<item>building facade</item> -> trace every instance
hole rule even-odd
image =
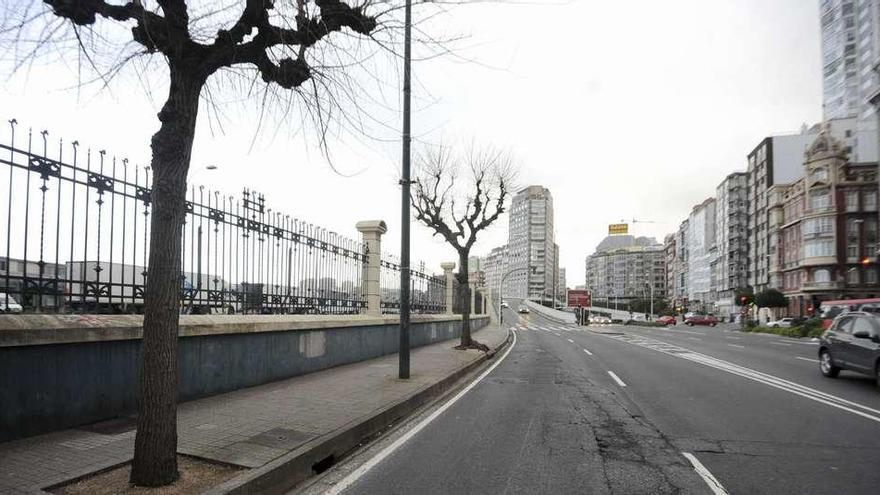
[[[688,219],[688,228],[686,240],[688,252],[687,264],[688,270],[687,290],[688,308],[697,311],[711,311],[715,299],[712,293],[711,276],[711,267],[715,250],[715,198],[708,198],[692,209]]]
[[[517,270],[507,277],[505,293],[513,297],[528,298],[539,300],[552,298],[557,275],[556,249],[554,241],[553,200],[549,190],[541,186],[529,186],[517,192],[512,199],[509,218],[509,254],[507,266],[512,270]]]
[[[689,278],[688,267],[689,254],[687,241],[689,234],[689,222],[687,219],[680,224],[678,231],[674,235],[676,252],[673,267],[674,292],[671,298],[675,308],[684,308],[688,306],[688,282]]]
[[[626,309],[629,304],[637,300],[649,300],[652,296],[655,302],[666,298],[666,255],[664,246],[649,238],[622,235],[608,237],[596,248],[596,252],[586,258],[585,265],[586,288],[590,291],[594,305],[620,309]]]
[[[823,77],[823,111],[825,120],[843,118],[857,118],[860,126],[876,128],[874,120],[875,110],[868,100],[878,91],[878,75],[873,69],[877,56],[878,0],[821,0],[820,7],[821,42]]]
[[[737,313],[735,297],[736,289],[747,287],[747,209],[747,180],[748,174],[744,172],[736,172],[728,175],[716,189],[715,224],[715,234],[716,256],[712,262],[712,281],[715,298],[714,312],[718,315],[730,316]]]
[[[748,230],[748,284],[757,292],[781,286],[781,280],[771,278],[770,264],[771,242],[770,229],[768,223],[768,192],[775,184],[790,184],[802,177],[804,156],[823,128],[827,128],[827,133],[839,141],[843,151],[853,163],[876,162],[878,158],[877,131],[861,128],[855,118],[829,120],[823,125],[806,126],[797,134],[773,136],[763,139],[748,155],[747,183],[748,195]]]
[[[506,262],[509,255],[507,245],[503,245],[492,249],[483,259],[482,265],[485,276],[485,281],[486,285],[492,292],[493,296],[496,294],[500,287],[502,279],[507,269]]]
[[[664,239],[664,267],[666,272],[664,293],[665,292],[670,303],[670,306],[674,306],[673,302],[675,291],[675,268],[674,270],[676,259],[676,234],[667,234]]]
[[[776,228],[776,245],[772,257],[781,282],[781,289],[789,301],[788,314],[792,316],[812,315],[822,300],[875,297],[879,295],[877,258],[878,236],[878,218],[877,163],[855,163],[848,160],[844,144],[832,136],[830,131],[824,129],[809,148],[804,161],[804,177],[789,185],[780,185],[772,190],[771,212]]]

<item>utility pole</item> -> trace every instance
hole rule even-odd
[[[410,206],[411,172],[410,168],[411,152],[411,105],[411,0],[406,0],[405,11],[404,56],[403,111],[402,159],[401,202],[401,255],[400,278],[400,308],[399,331],[399,379],[408,379],[410,375],[410,263]]]

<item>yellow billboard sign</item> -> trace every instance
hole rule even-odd
[[[628,224],[623,223],[621,224],[610,224],[608,230],[609,235],[619,235],[628,233]]]

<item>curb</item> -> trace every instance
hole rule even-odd
[[[283,493],[315,474],[312,469],[315,464],[329,459],[334,460],[356,447],[365,439],[371,437],[392,423],[410,414],[415,410],[449,390],[462,378],[486,361],[493,358],[495,354],[510,343],[512,334],[509,329],[506,338],[498,346],[438,381],[417,392],[409,397],[342,426],[336,430],[314,439],[263,466],[249,471],[244,474],[212,488],[204,493],[212,495],[227,495],[277,493]]]

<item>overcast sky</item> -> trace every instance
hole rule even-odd
[[[458,57],[436,58],[416,64],[414,131],[420,142],[475,139],[511,150],[521,165],[519,184],[548,186],[554,196],[556,236],[570,287],[583,283],[584,259],[605,236],[608,223],[634,219],[659,223],[634,225],[633,233],[658,237],[675,230],[694,205],[711,196],[726,174],[746,167],[746,154],[766,135],[793,132],[822,118],[818,0],[629,0],[574,0],[559,3],[539,1],[521,5],[489,4],[457,7],[442,22],[443,35],[466,34],[470,37],[458,45]],[[332,171],[313,141],[287,128],[262,134],[252,146],[257,110],[228,115],[220,133],[202,113],[193,154],[192,180],[234,194],[245,186],[264,192],[270,207],[356,238],[355,222],[366,219],[383,219],[390,225],[384,250],[400,251],[399,142],[343,138],[332,142],[334,164],[350,178]],[[54,61],[6,79],[0,92],[0,116],[92,146],[144,164],[149,162],[149,138],[157,127],[156,113],[165,91],[159,88],[152,99],[129,78],[105,91],[76,89],[75,63]],[[439,272],[439,262],[455,259],[453,251],[419,225],[413,224],[413,257]],[[475,255],[506,242],[507,216],[477,243]],[[396,70],[383,74],[391,88],[398,87]]]

